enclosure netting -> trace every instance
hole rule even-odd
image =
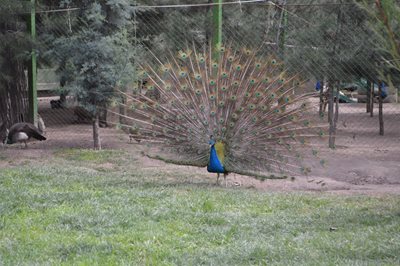
[[[339,99],[335,149],[331,152],[339,156],[348,153],[368,156],[372,153],[381,152],[389,155],[393,158],[400,158],[400,107],[398,103],[398,87],[399,77],[394,74],[383,81],[379,72],[380,67],[376,58],[386,46],[386,40],[376,36],[368,21],[365,10],[356,4],[351,3],[333,4],[329,1],[289,1],[260,1],[227,1],[223,4],[222,33],[222,42],[236,48],[245,47],[256,50],[260,53],[272,53],[285,62],[285,68],[288,72],[299,73],[306,82],[301,89],[310,92],[315,91],[315,113],[319,113],[321,98],[323,118],[327,121],[329,107],[325,107],[329,97],[328,88],[333,87],[334,99]],[[83,139],[90,140],[91,136],[90,115],[86,114],[85,109],[67,90],[63,89],[63,76],[58,68],[67,55],[57,53],[54,40],[64,36],[68,36],[86,27],[80,16],[81,8],[68,7],[61,10],[39,9],[37,15],[38,60],[39,64],[38,77],[39,113],[45,124],[48,134],[63,140],[62,146],[67,147],[70,131],[65,131],[76,125],[82,125],[73,129],[74,134],[79,133]],[[156,63],[154,55],[162,61],[164,56],[192,46],[201,49],[212,41],[214,29],[213,20],[213,4],[206,0],[192,1],[172,1],[168,7],[164,1],[140,1],[132,2],[133,14],[129,32],[134,51],[134,62],[136,66]],[[379,135],[378,103],[379,95],[383,98],[384,135]],[[143,86],[137,73],[133,70],[131,87]],[[115,117],[110,114],[107,118],[110,129],[118,124]],[[81,141],[78,146],[90,147],[92,143]],[[130,142],[127,136],[123,141]],[[322,88],[324,94],[319,94]],[[58,98],[61,93],[63,99]]]

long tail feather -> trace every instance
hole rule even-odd
[[[119,125],[136,138],[153,146],[146,155],[167,162],[185,165],[203,166],[207,165],[210,150],[208,144],[211,135],[217,140],[223,142],[226,150],[224,167],[229,172],[250,175],[258,179],[272,178],[299,173],[305,174],[309,172],[309,167],[303,165],[303,159],[316,155],[314,142],[323,137],[326,126],[312,120],[312,107],[306,103],[314,93],[299,93],[298,89],[306,84],[298,74],[288,75],[289,70],[272,55],[266,55],[264,50],[253,51],[248,49],[233,50],[231,42],[227,47],[220,47],[215,51],[210,48],[197,49],[195,45],[177,53],[173,53],[163,62],[154,55],[159,65],[143,64],[142,69],[142,77],[147,80],[146,88],[132,92],[119,91],[120,98],[126,99],[122,102],[115,103],[127,109],[127,114],[119,114],[111,109],[112,114],[119,115],[124,122]],[[213,60],[213,53],[218,53],[218,61]]]

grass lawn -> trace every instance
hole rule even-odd
[[[35,264],[70,265],[122,265],[253,265],[400,265],[400,196],[348,196],[319,193],[266,193],[251,189],[225,188],[212,185],[215,180],[204,182],[203,177],[197,177],[191,182],[190,172],[183,169],[173,173],[158,168],[142,170],[134,157],[119,151],[96,152],[80,150],[62,150],[55,152],[52,160],[37,162],[28,160],[21,165],[0,169],[0,265]]]

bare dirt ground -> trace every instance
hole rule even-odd
[[[332,150],[326,148],[321,151],[321,156],[329,162],[325,168],[317,168],[308,176],[300,176],[293,179],[258,181],[249,177],[232,174],[228,175],[228,187],[233,188],[239,187],[252,188],[264,191],[305,191],[347,194],[361,193],[374,195],[391,194],[400,195],[400,104],[384,104],[385,135],[379,137],[377,109],[374,118],[365,113],[365,104],[340,104],[340,113],[338,129],[337,148]],[[0,147],[0,167],[18,166],[29,160],[43,162],[50,160],[56,150],[63,148],[92,148],[91,124],[74,124],[75,120],[72,109],[50,109],[46,103],[41,103],[40,112],[47,126],[46,133],[47,141],[30,143],[28,149],[22,149],[17,145],[5,147]],[[155,170],[172,172],[177,170],[185,172],[189,176],[198,176],[207,178],[203,182],[215,183],[215,175],[207,173],[205,169],[167,164],[140,155],[141,145],[129,142],[128,136],[123,132],[110,128],[101,129],[103,149],[121,149],[138,156],[141,167]]]

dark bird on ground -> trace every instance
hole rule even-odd
[[[318,153],[310,142],[323,137],[326,125],[311,122],[312,106],[307,102],[315,93],[303,93],[301,89],[304,81],[300,80],[300,75],[290,74],[283,63],[261,50],[255,51],[247,49],[236,50],[222,47],[216,50],[208,48],[198,50],[194,47],[163,58],[155,58],[158,64],[143,65],[143,72],[138,75],[147,80],[146,89],[120,92],[113,105],[126,107],[127,113],[122,115],[110,109],[110,113],[119,115],[125,120],[117,125],[124,129],[129,128],[130,137],[146,144],[150,148],[144,153],[149,157],[162,160],[169,163],[206,167],[209,172],[223,174],[225,178],[228,173],[248,175],[263,180],[269,178],[281,178],[289,175],[306,174],[310,171],[310,167],[301,161],[305,157],[312,157],[311,161],[319,161],[322,165],[325,160],[314,160]],[[154,92],[158,97],[150,97],[148,92]]]
[[[22,141],[25,145],[25,148],[27,148],[27,141],[33,138],[39,140],[39,141],[46,140],[46,137],[44,137],[38,128],[37,128],[32,124],[24,122],[20,122],[22,123],[17,123],[12,126],[9,130],[7,129],[6,131],[7,135],[4,141],[4,144],[22,143]]]

